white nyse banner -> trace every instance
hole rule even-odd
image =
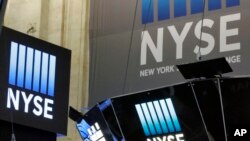
[[[250,50],[248,46],[250,42],[249,37],[250,27],[249,29],[250,21],[249,9],[250,3],[248,0],[207,0],[206,5],[203,24],[203,32],[201,36],[202,17],[203,9],[203,0],[139,0],[136,8],[136,1],[132,0],[123,1],[121,0],[107,0],[104,2],[96,0],[91,1],[91,25],[90,29],[91,37],[91,61],[90,88],[90,105],[106,98],[127,93],[169,85],[185,81],[174,65],[178,64],[189,63],[197,61],[197,53],[201,55],[203,60],[206,60],[221,57],[225,57],[235,72],[228,74],[229,76],[242,75],[249,75],[250,70],[249,55]],[[134,18],[134,14],[136,14],[134,30],[132,33]],[[201,37],[201,45],[199,38]],[[105,19],[100,17],[106,17]]]

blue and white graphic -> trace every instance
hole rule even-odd
[[[154,20],[154,1],[156,0],[142,0],[142,24],[152,23]],[[170,0],[158,0],[158,21],[160,21],[170,19]],[[173,0],[174,6],[174,17],[188,16],[187,15],[187,0]],[[191,11],[191,15],[192,14],[202,13],[203,11],[204,1],[206,0],[190,0]],[[208,10],[210,11],[217,10],[222,8],[222,0],[208,0]],[[239,6],[240,4],[240,0],[226,0],[226,7],[230,7]]]
[[[29,90],[30,90],[54,97],[55,80],[56,62],[56,58],[54,55],[50,55],[47,53],[36,50],[17,43],[15,42],[11,42],[10,62],[9,71],[9,84],[22,88]]]
[[[90,138],[91,141],[106,141],[106,139],[104,137],[103,132],[102,132],[98,123],[96,123],[92,126],[90,126],[92,127],[88,129],[88,131]]]
[[[144,103],[135,105],[136,109],[138,115],[145,134],[146,136],[159,135],[165,134],[168,133],[180,132],[181,130],[181,128],[171,99],[169,97],[168,99],[164,99],[151,102]]]
[[[87,139],[89,135],[87,130],[91,127],[90,126],[83,118],[81,122],[82,123],[77,124],[77,127],[81,135],[85,140],[86,137]]]
[[[103,133],[100,128],[99,124],[97,122],[92,126],[90,126],[83,118],[81,122],[82,123],[77,124],[77,127],[81,135],[84,139],[84,141],[106,141],[106,139],[104,137]]]

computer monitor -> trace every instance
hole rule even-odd
[[[159,139],[169,138],[173,140],[178,138],[179,140],[192,141],[208,141],[208,136],[197,105],[192,89],[188,83],[183,84],[146,91],[124,96],[112,98],[112,103],[119,125],[124,136],[125,140],[136,140],[141,141],[145,140],[151,141]]]

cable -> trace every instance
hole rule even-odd
[[[14,125],[13,121],[14,122],[13,118],[13,114],[12,109],[10,114],[11,118],[11,131],[12,129],[11,137],[11,141],[16,141],[14,130],[14,126],[13,123]]]
[[[13,114],[11,109],[11,123],[12,133],[14,133],[13,122]]]
[[[209,136],[209,132],[208,132],[204,117],[202,113],[202,111],[200,107],[199,102],[196,95],[193,82],[191,82],[193,81],[189,82],[189,84],[191,87],[193,94],[194,97],[197,105],[197,107],[199,111],[202,121],[203,124],[206,132],[207,134],[207,136]]]
[[[225,141],[228,141],[227,135],[227,131],[225,117],[225,113],[224,115],[225,111],[224,113],[223,99],[222,96],[221,83],[219,78],[217,78],[218,90],[219,92],[220,102],[222,114],[223,125],[225,138]]]
[[[147,11],[146,18],[147,20],[149,18],[150,10],[151,5],[152,7],[152,1],[154,0],[150,0],[147,10],[148,9]],[[145,34],[144,33],[145,29],[146,31],[147,26],[147,22],[146,21],[143,27],[143,30],[141,31],[143,31],[141,35],[141,41],[142,43],[142,38],[143,40]],[[139,59],[140,57],[140,52],[138,52],[137,58],[134,60],[141,60]],[[136,62],[134,67],[136,68],[137,67],[136,64]],[[136,85],[132,85],[132,89],[133,87],[134,86]],[[131,88],[131,87],[130,86],[130,88]]]
[[[96,71],[97,65],[97,59],[98,45],[98,41],[99,29],[98,24],[99,26],[99,9],[100,11],[99,5],[100,1],[99,3],[97,0],[94,0],[94,4],[93,2],[94,7],[93,11],[93,16],[92,23],[97,23],[93,25],[92,43],[91,41],[93,48],[91,59],[93,59],[94,64],[92,64],[94,65],[90,67],[93,68],[92,78],[90,82],[91,82],[90,87],[90,92],[93,93],[95,92],[95,85],[96,77],[97,69]],[[97,12],[97,16],[95,16],[96,14]]]
[[[205,14],[206,0],[203,0],[203,8],[202,19],[201,23],[202,21],[201,25],[201,29],[199,43],[199,49],[197,55],[197,60],[200,61],[202,60],[201,47],[202,42],[201,38],[202,40],[203,26]]]
[[[137,14],[138,4],[138,0],[137,0],[136,5],[135,12],[134,16],[132,29],[130,42],[129,51],[127,62],[125,76],[125,78],[123,86],[123,91],[121,92],[125,93],[126,84],[128,72],[129,63],[130,59],[132,44],[133,39],[133,35],[135,23],[136,16]],[[148,6],[147,16],[147,20],[148,19],[150,12],[150,8],[152,4],[152,0],[150,0],[150,2]],[[143,31],[147,30],[146,29],[147,23],[145,23],[143,29]],[[141,36],[141,40],[142,40],[144,36],[144,32],[143,32]]]
[[[128,54],[126,66],[125,76],[124,81],[122,93],[124,94],[125,92],[127,78],[128,72],[129,62],[131,53],[132,43],[134,33],[135,23],[137,13],[138,5],[138,0],[136,2],[136,4],[134,14],[133,22],[131,34],[130,39],[129,49]]]
[[[12,132],[11,141],[16,141],[15,134],[13,133]]]
[[[14,131],[14,122],[13,111],[14,110],[10,109],[10,114],[9,112],[10,116],[11,130],[11,141],[16,141]],[[8,55],[7,51],[4,51],[4,58],[8,58],[9,54]],[[7,40],[7,36],[2,36],[3,40],[6,41]],[[7,91],[6,92],[7,94]]]
[[[150,12],[150,8],[152,4],[152,0],[150,0],[150,2],[148,6],[147,17],[146,19],[148,19]],[[143,31],[144,31],[146,30],[147,22],[144,24]],[[144,32],[143,33],[141,37],[142,40],[144,36]]]

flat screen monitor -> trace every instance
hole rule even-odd
[[[208,134],[205,129],[204,123],[202,121],[201,115],[198,108],[192,89],[189,84],[184,83],[179,85],[141,92],[125,96],[117,97],[111,99],[114,110],[120,127],[125,140],[132,141],[148,141],[165,140],[194,141],[208,141]]]

